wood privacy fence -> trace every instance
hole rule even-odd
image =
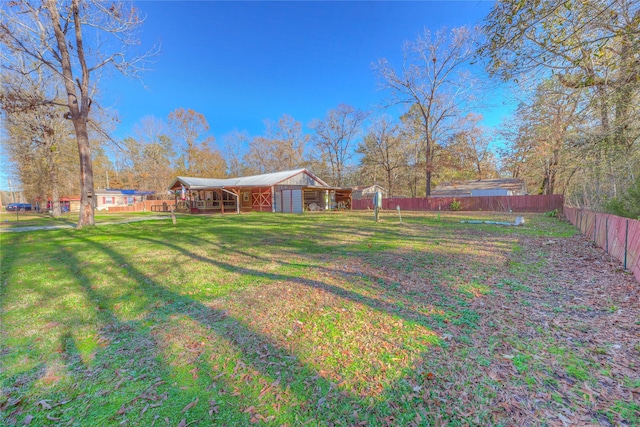
[[[624,269],[632,272],[640,283],[640,221],[608,214],[600,213],[574,208],[564,207],[564,216],[573,224],[589,239],[623,264]]]
[[[121,212],[143,212],[158,211],[162,211],[161,205],[162,206],[164,202],[168,205],[173,205],[175,201],[171,200],[144,200],[146,201],[141,201],[128,206],[112,206],[108,208],[108,213]],[[156,208],[160,205],[160,209]]]
[[[384,198],[382,204],[382,209],[396,209],[399,205],[401,210],[418,211],[448,211],[454,200],[460,202],[460,211],[487,211],[518,212],[546,212],[556,210],[562,212],[564,200],[562,195],[524,195],[522,196],[500,196],[478,197],[455,197],[419,198]],[[371,199],[352,200],[352,209],[357,210],[373,209],[373,203]]]

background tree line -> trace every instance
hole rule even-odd
[[[457,180],[514,177],[524,179],[531,194],[564,193],[568,202],[597,209],[606,208],[629,214],[638,204],[640,160],[640,13],[637,0],[581,1],[544,0],[536,2],[499,0],[480,27],[426,31],[402,46],[404,62],[396,65],[382,58],[371,66],[386,94],[379,110],[366,111],[341,103],[305,126],[287,113],[274,121],[266,120],[264,134],[255,136],[239,130],[215,139],[205,116],[189,108],[177,108],[165,118],[142,118],[131,135],[118,142],[110,138],[112,119],[99,106],[100,68],[109,66],[134,77],[154,51],[129,54],[134,38],[119,37],[119,51],[83,50],[82,29],[91,25],[110,34],[132,33],[143,23],[135,9],[118,4],[107,10],[102,2],[22,0],[4,9],[1,27],[3,146],[28,198],[82,194],[85,223],[92,224],[92,206],[86,195],[101,187],[146,189],[166,196],[166,187],[175,176],[212,177],[238,176],[307,167],[334,186],[382,184],[391,196],[426,197],[437,184]],[[499,129],[489,131],[481,125],[481,112],[498,80],[512,88],[518,107]]]

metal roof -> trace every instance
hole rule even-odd
[[[105,189],[95,189],[95,193],[100,195],[105,194],[112,194],[133,195],[150,195],[155,193],[152,191],[146,191],[134,189],[117,189],[107,188]]]
[[[258,175],[242,177],[220,179],[214,178],[204,178],[184,177],[180,176],[175,179],[169,187],[171,189],[178,183],[184,184],[187,188],[196,190],[200,189],[213,188],[238,187],[267,187],[277,184],[303,172],[308,175],[323,187],[329,187],[326,183],[314,175],[305,168]]]
[[[448,193],[467,192],[473,190],[483,190],[502,189],[516,191],[523,191],[524,187],[524,180],[513,178],[505,178],[503,179],[489,179],[470,181],[463,181],[447,183],[444,183],[435,187],[431,194],[438,193]]]

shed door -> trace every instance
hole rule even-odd
[[[303,198],[301,189],[285,189],[280,191],[281,197],[280,196],[281,204],[280,202],[281,209],[277,209],[277,211],[288,213],[303,213]]]
[[[281,211],[285,213],[291,213],[292,211],[292,190],[282,190],[281,193]]]
[[[303,212],[302,205],[303,207],[302,196],[302,190],[291,190],[292,192],[292,200],[291,205],[292,209],[291,212],[296,213],[301,213]]]
[[[274,212],[282,212],[282,195],[280,191],[276,191],[274,194],[275,198],[274,203]]]

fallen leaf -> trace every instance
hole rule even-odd
[[[36,406],[40,405],[43,409],[48,410],[49,410],[53,407],[47,402],[50,402],[50,400],[41,400],[36,403]]]
[[[195,397],[197,398],[192,402],[187,405],[182,409],[181,413],[184,413],[193,407],[198,403],[199,399],[199,397]]]

